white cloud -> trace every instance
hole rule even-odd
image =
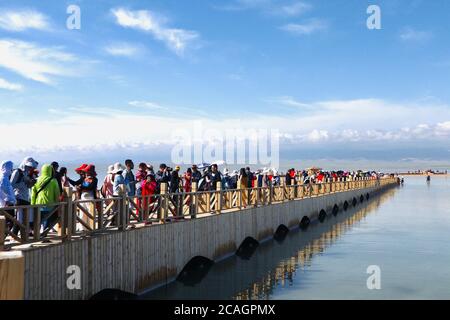
[[[312,106],[309,104],[301,102],[290,96],[282,96],[272,99],[268,99],[268,102],[272,103],[279,104],[286,106],[298,108],[309,108]]]
[[[319,130],[315,129],[306,135],[306,140],[310,142],[317,142],[326,141],[329,139],[329,135],[328,131],[324,130]]]
[[[393,103],[375,99],[362,99],[358,100],[317,102],[309,104],[308,112],[281,113],[276,115],[262,114],[245,117],[245,123],[236,116],[220,117],[197,116],[189,118],[189,113],[180,115],[180,111],[158,113],[153,111],[163,110],[160,104],[147,101],[130,101],[127,108],[122,109],[81,107],[50,110],[45,121],[18,118],[13,121],[0,120],[0,132],[8,132],[8,139],[1,142],[0,151],[16,150],[17,146],[29,150],[58,150],[63,146],[67,149],[73,148],[96,149],[105,144],[112,148],[117,148],[123,145],[135,145],[162,144],[169,145],[175,141],[171,133],[178,128],[194,130],[196,121],[201,121],[204,130],[213,129],[224,133],[231,129],[278,129],[281,135],[281,143],[285,141],[300,146],[319,143],[323,145],[341,143],[357,142],[364,146],[369,146],[374,142],[400,146],[405,142],[415,142],[424,145],[440,143],[444,145],[450,140],[450,107],[445,105],[422,105]],[[23,132],[34,132],[31,139],[23,139]],[[137,129],[129,130],[111,130],[124,127]],[[201,136],[207,141],[209,136]],[[142,112],[135,108],[143,108]]]
[[[140,47],[127,43],[116,43],[109,45],[104,48],[105,52],[109,54],[109,55],[123,57],[132,57],[138,55],[141,51]]]
[[[52,83],[52,76],[68,76],[73,74],[69,63],[77,60],[73,55],[65,52],[58,48],[51,48],[41,47],[33,43],[11,39],[0,39],[0,66],[21,75],[22,77],[46,84]]]
[[[218,9],[228,11],[258,10],[266,14],[287,17],[291,17],[298,16],[304,13],[312,8],[311,4],[301,1],[285,1],[263,0],[236,0],[225,6],[215,7]]]
[[[13,83],[9,82],[6,80],[2,78],[0,78],[0,89],[3,89],[13,91],[19,91],[23,89],[23,86],[20,84]]]
[[[192,42],[199,38],[199,34],[195,31],[173,28],[169,28],[165,26],[166,22],[166,18],[159,17],[153,12],[146,10],[133,11],[122,8],[112,9],[112,11],[116,19],[116,23],[123,27],[135,29],[151,33],[156,39],[165,43],[167,47],[173,51],[178,55],[183,55],[187,47],[192,44]]]
[[[253,9],[260,9],[267,8],[272,2],[272,0],[234,0],[236,1],[232,1],[228,4],[223,6],[217,6],[216,8],[220,10],[231,11],[239,11]]]
[[[406,27],[400,32],[400,36],[401,40],[405,41],[418,42],[423,42],[428,40],[432,38],[433,34],[430,32],[426,31],[422,31],[416,30],[410,27]]]
[[[312,19],[307,22],[302,24],[298,24],[292,23],[281,26],[280,29],[295,35],[309,35],[314,33],[317,32],[327,30],[328,26],[326,22],[318,19]]]
[[[293,2],[295,3],[284,5],[283,5],[277,10],[280,14],[288,16],[298,16],[311,9],[311,5],[303,2]]]
[[[19,31],[23,31],[29,29],[45,30],[49,29],[49,23],[47,17],[41,13],[33,10],[22,10],[14,11],[9,10],[0,12],[0,28],[5,30],[18,32]]]
[[[167,108],[157,103],[146,101],[131,101],[128,103],[130,106],[144,108],[151,110],[163,110],[167,109]]]

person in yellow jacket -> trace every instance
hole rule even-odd
[[[57,180],[53,176],[53,169],[51,165],[45,164],[41,170],[41,174],[36,183],[32,188],[31,193],[31,205],[43,205],[40,210],[41,210],[41,220],[44,225],[44,230],[49,227],[53,227],[58,218],[58,212],[51,213],[55,210],[55,205],[59,202],[60,194],[60,189]]]

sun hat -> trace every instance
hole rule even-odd
[[[20,169],[25,170],[25,167],[29,167],[35,169],[38,167],[39,163],[36,161],[31,157],[26,157],[22,162],[19,167]]]
[[[125,170],[125,168],[122,164],[118,163],[115,163],[113,167],[113,169],[112,173],[117,174],[117,173]]]
[[[89,165],[87,164],[82,164],[80,167],[75,169],[75,172],[79,173],[84,171],[84,169]]]
[[[109,165],[111,166],[108,166],[107,174],[112,174],[114,169],[114,165]]]
[[[89,164],[91,165],[89,165],[83,169],[83,172],[88,173],[89,173],[94,176],[98,175],[97,174],[95,170],[95,165]]]

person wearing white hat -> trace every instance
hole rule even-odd
[[[115,163],[113,167],[112,173],[113,175],[113,195],[118,197],[121,193],[121,187],[122,185],[126,185],[125,180],[122,174],[125,169],[123,165],[119,163]]]
[[[113,181],[113,177],[114,165],[110,165],[108,168],[106,177],[104,179],[103,184],[101,188],[101,193],[104,198],[109,198],[113,196],[114,192],[113,190],[114,186]]]
[[[38,162],[31,157],[25,157],[17,169],[14,170],[10,178],[10,180],[17,202],[17,206],[23,206],[30,205],[30,193],[31,189],[36,182],[37,178],[35,171],[38,166]],[[17,209],[17,217],[19,221],[23,223],[24,219],[22,209]],[[20,228],[16,224],[13,229],[13,234],[18,234]],[[32,223],[32,214],[29,220]]]

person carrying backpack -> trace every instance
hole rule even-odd
[[[32,157],[25,157],[17,169],[14,170],[11,176],[10,181],[13,188],[17,203],[17,206],[25,206],[30,205],[30,191],[33,186],[37,181],[37,177],[35,174],[38,164]],[[22,223],[24,222],[23,211],[22,209],[17,209],[17,219]],[[19,226],[15,225],[12,231],[15,235],[18,235],[20,229]],[[29,218],[30,224],[32,227],[33,216],[32,218],[32,214]]]
[[[58,218],[58,212],[54,212],[55,206],[58,202],[60,197],[60,191],[59,186],[57,180],[53,176],[53,169],[52,165],[44,164],[41,170],[41,175],[38,179],[36,183],[31,190],[31,205],[44,205],[40,208],[41,214],[41,219],[44,229],[52,228],[56,222]]]

